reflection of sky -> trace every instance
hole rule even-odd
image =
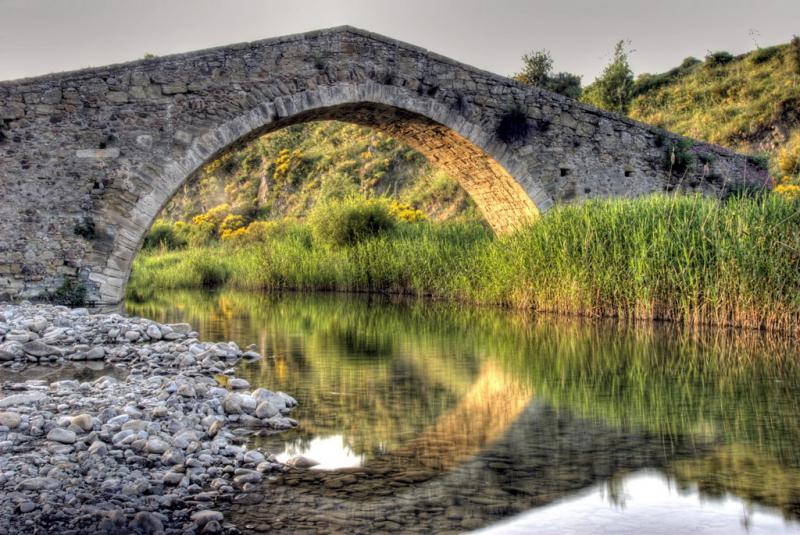
[[[297,455],[302,455],[319,463],[314,469],[330,470],[362,466],[365,456],[354,453],[351,448],[347,446],[343,435],[333,435],[333,436],[313,438],[310,442],[302,443],[301,441],[287,442],[283,451],[276,455],[279,461],[284,462]]]
[[[641,533],[671,535],[676,534],[706,534],[711,535],[800,533],[800,523],[785,520],[778,514],[762,508],[749,506],[739,499],[729,494],[717,499],[708,499],[699,495],[696,487],[679,491],[671,481],[654,471],[643,471],[623,478],[620,483],[622,488],[615,490],[613,499],[606,485],[595,486],[583,495],[529,511],[475,533],[482,535],[573,534],[637,534]]]

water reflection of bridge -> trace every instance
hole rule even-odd
[[[676,458],[693,455],[700,447],[695,442],[667,441],[661,436],[612,429],[592,420],[577,418],[533,398],[531,392],[497,368],[488,365],[459,404],[418,437],[386,455],[373,459],[361,467],[328,472],[311,470],[290,472],[271,482],[264,492],[262,505],[234,506],[237,525],[275,532],[364,532],[389,531],[433,533],[474,529],[519,512],[544,504],[621,473],[648,467],[663,467]],[[240,499],[245,503],[260,501],[261,497],[248,496]]]

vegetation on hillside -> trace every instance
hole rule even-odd
[[[205,167],[196,179],[187,183],[164,210],[162,217],[167,222],[183,221],[187,225],[208,223],[206,231],[213,225],[217,228],[227,216],[234,216],[226,223],[232,231],[255,220],[303,219],[316,202],[345,198],[356,195],[366,197],[386,197],[420,212],[434,220],[458,218],[474,219],[479,218],[475,205],[455,180],[428,164],[423,156],[406,145],[376,130],[356,125],[332,121],[291,126],[264,136],[237,150],[230,152]]]
[[[554,62],[550,50],[542,49],[533,51],[522,56],[523,65],[522,70],[514,75],[515,79],[520,82],[538,87],[576,99],[581,96],[581,76],[566,72],[553,73]]]
[[[656,196],[635,200],[606,200],[556,208],[535,224],[508,237],[496,238],[480,223],[440,224],[396,221],[376,232],[352,232],[346,240],[326,239],[306,223],[287,223],[246,242],[232,239],[180,253],[157,249],[136,259],[128,294],[133,300],[161,288],[213,287],[222,285],[249,290],[318,290],[396,292],[567,313],[628,318],[658,318],[693,324],[737,325],[796,333],[800,318],[800,218],[795,217],[800,206],[773,194],[752,198],[735,198],[726,202],[691,196]],[[318,209],[347,211],[352,209],[346,202]],[[370,225],[373,218],[358,216],[362,224]]]
[[[792,195],[800,193],[800,92],[800,38],[795,37],[790,44],[754,50],[746,55],[734,56],[726,52],[710,52],[703,61],[687,57],[679,67],[658,75],[643,74],[637,78],[629,111],[631,117],[678,133],[746,152],[767,154],[770,158],[770,171],[778,186],[777,191]]]

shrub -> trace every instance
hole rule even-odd
[[[91,216],[84,216],[75,226],[73,230],[75,234],[82,237],[87,240],[92,240],[96,238],[96,233],[95,222]]]
[[[726,51],[718,51],[714,52],[710,52],[705,57],[706,66],[715,67],[727,64],[734,60],[734,56]]]
[[[774,192],[779,195],[788,200],[800,200],[800,185],[785,183],[787,184],[781,184],[775,187]]]
[[[748,58],[752,63],[757,65],[760,64],[765,63],[774,57],[780,51],[780,47],[770,47],[766,48],[760,48],[756,50],[749,54]]]
[[[223,259],[216,256],[208,255],[198,255],[191,258],[191,269],[196,275],[200,286],[211,288],[223,285],[229,279],[229,270]]]
[[[147,249],[161,248],[171,250],[179,249],[185,247],[187,243],[183,236],[179,235],[175,225],[169,222],[159,219],[153,225],[145,237],[142,248]]]
[[[219,229],[220,237],[224,239],[226,235],[244,228],[245,224],[245,220],[241,215],[233,214],[228,214],[220,224]]]
[[[633,74],[628,61],[628,52],[624,41],[619,41],[615,46],[612,60],[605,68],[599,77],[583,93],[585,101],[597,107],[620,113],[627,113],[634,95],[634,88],[635,84]]]
[[[49,294],[49,299],[52,303],[62,305],[74,307],[80,307],[86,305],[86,298],[87,290],[85,286],[81,283],[72,279],[66,278],[55,291]]]
[[[368,238],[393,230],[397,221],[390,211],[385,201],[375,199],[367,200],[356,197],[351,197],[341,201],[328,201],[318,203],[309,216],[309,222],[314,238],[320,242],[338,246],[353,245]]]
[[[412,206],[410,204],[398,201],[391,201],[389,205],[389,209],[392,215],[400,221],[408,223],[412,223],[426,220],[427,216],[420,210],[416,209]]]
[[[530,129],[527,114],[520,107],[516,107],[509,110],[502,116],[500,121],[496,130],[497,137],[502,141],[506,143],[511,143],[517,141],[523,140],[528,136]]]
[[[748,162],[755,167],[762,170],[768,170],[769,166],[769,157],[763,153],[759,155],[753,155],[748,157]]]

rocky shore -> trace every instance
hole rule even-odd
[[[233,366],[242,359],[261,359],[252,346],[243,350],[234,343],[202,343],[188,324],[165,324],[113,314],[90,314],[87,310],[25,303],[18,305],[0,303],[0,534],[35,533],[141,533],[237,533],[237,529],[215,507],[228,502],[246,502],[248,497],[261,493],[261,482],[267,473],[286,469],[272,455],[245,447],[248,434],[277,432],[297,425],[287,414],[297,403],[290,395],[258,388],[252,391],[247,381],[236,377]],[[113,372],[86,383],[71,379],[52,381],[25,379],[29,366],[68,366],[81,361],[101,361]]]

